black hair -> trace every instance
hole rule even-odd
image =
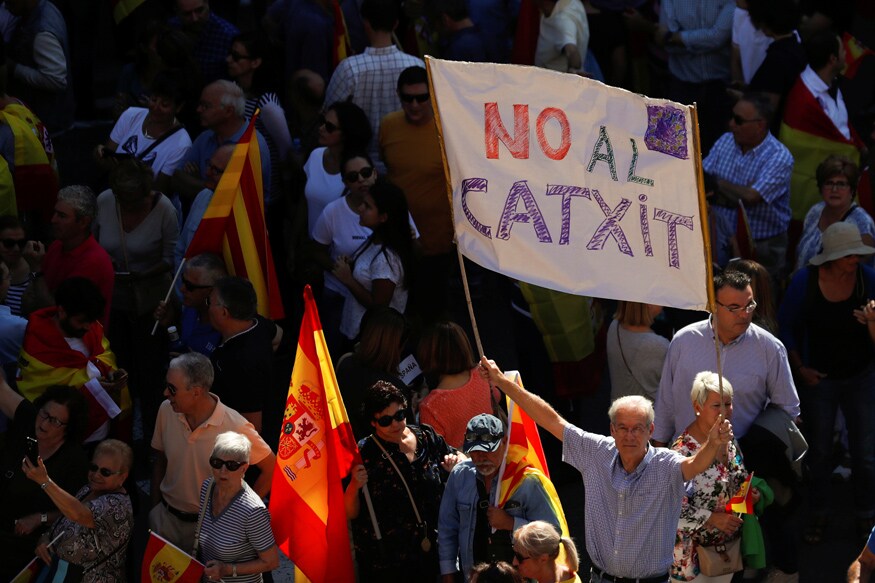
[[[445,15],[455,22],[459,22],[469,17],[470,15],[466,0],[437,0],[436,5],[436,10],[439,15]]]
[[[250,320],[256,317],[257,309],[257,296],[251,281],[235,276],[229,276],[219,279],[214,285],[214,289],[222,304],[226,308],[233,319],[240,320]]]
[[[815,71],[822,68],[828,63],[831,56],[838,56],[840,51],[839,45],[840,41],[837,35],[834,31],[827,29],[814,32],[804,40],[804,47],[810,67]]]
[[[748,0],[748,6],[751,22],[758,28],[766,27],[771,32],[777,35],[787,35],[797,28],[800,20],[800,14],[796,4],[793,0]]]
[[[378,212],[386,215],[387,220],[374,228],[374,238],[382,245],[398,254],[404,270],[404,283],[409,289],[414,265],[413,234],[410,225],[409,210],[405,196],[400,187],[383,177],[378,177],[375,183],[371,188],[369,193],[376,205]]]
[[[761,118],[766,121],[766,126],[770,125],[775,113],[775,109],[770,100],[765,94],[758,92],[747,92],[741,97],[740,101],[744,101],[750,103],[754,107]]]
[[[78,389],[64,385],[51,385],[33,401],[34,410],[39,411],[46,403],[53,402],[66,407],[68,412],[68,420],[65,429],[65,439],[75,443],[80,443],[83,438],[88,419],[88,405],[85,399]]]
[[[366,114],[361,107],[349,101],[338,101],[329,106],[325,111],[334,111],[337,116],[340,129],[342,133],[343,150],[366,150],[373,136],[373,130]]]
[[[396,89],[400,94],[402,86],[407,85],[411,85],[423,83],[428,84],[428,76],[425,68],[418,66],[412,66],[403,70],[399,75]]]
[[[399,18],[399,6],[397,0],[363,0],[360,8],[360,12],[362,19],[368,22],[373,30],[392,33],[397,25]]]
[[[158,98],[163,98],[170,99],[178,109],[185,104],[187,100],[187,84],[183,79],[182,74],[176,70],[169,69],[160,71],[154,77],[151,84],[151,95]]]
[[[739,291],[743,291],[752,284],[750,276],[742,272],[728,269],[719,274],[714,275],[713,280],[714,290],[715,294],[724,287],[728,287]]]
[[[368,422],[373,419],[376,414],[390,406],[393,403],[398,403],[402,408],[406,408],[407,401],[402,391],[393,384],[387,381],[380,380],[366,390],[363,396],[362,404],[361,408],[362,418]]]
[[[55,304],[63,308],[69,317],[80,316],[91,322],[96,321],[104,315],[106,304],[106,300],[97,285],[89,279],[82,277],[71,277],[62,281],[55,290]]]

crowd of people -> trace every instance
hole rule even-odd
[[[875,569],[875,270],[871,148],[875,139],[875,56],[853,37],[875,42],[875,13],[864,3],[781,0],[428,0],[143,1],[118,24],[119,69],[108,134],[75,149],[89,152],[93,184],[73,184],[60,170],[75,119],[93,109],[89,55],[93,33],[76,3],[47,0],[6,0],[0,7],[0,467],[0,522],[0,580],[12,579],[34,556],[82,581],[135,581],[142,555],[134,519],[147,516],[148,528],[204,563],[207,581],[270,581],[280,559],[267,510],[305,285],[312,288],[362,461],[345,480],[344,499],[359,580],[599,582],[799,581],[800,543],[819,545],[830,527],[834,470],[849,469],[857,535],[868,543],[847,576],[854,581]],[[453,222],[425,57],[532,65],[698,106],[716,301],[710,314],[535,289],[456,257]],[[255,286],[217,254],[188,252],[223,175],[253,118],[261,165],[256,174],[285,317],[277,322],[260,314]],[[579,552],[550,478],[523,464],[507,498],[499,502],[501,470],[510,450],[506,394],[546,432],[547,457],[580,471],[585,493]],[[600,390],[610,391],[609,426],[587,427],[569,403]],[[528,391],[475,351],[463,289],[471,296],[486,354],[525,376]],[[749,489],[747,514],[734,513],[733,496]]]

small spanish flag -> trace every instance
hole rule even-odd
[[[842,35],[842,40],[845,50],[845,63],[846,67],[843,75],[848,79],[853,79],[856,75],[859,68],[864,58],[875,56],[875,52],[864,45],[857,39],[847,32]]]
[[[45,564],[39,557],[34,557],[15,577],[9,583],[32,583],[36,581]]]
[[[736,494],[729,501],[726,506],[726,513],[754,514],[753,504],[751,497],[751,481],[754,474],[752,471],[743,483]]]
[[[204,565],[165,539],[151,531],[143,559],[141,581],[157,583],[199,583],[204,571]]]

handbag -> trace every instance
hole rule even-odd
[[[121,299],[114,297],[112,303],[114,308],[126,309],[136,316],[151,315],[159,302],[163,301],[172,283],[171,273],[165,272],[153,276],[133,281],[129,279],[120,279],[116,276],[115,287],[125,296]],[[116,211],[123,254],[125,271],[129,272],[129,264],[126,246],[126,235],[122,223],[121,210],[116,200]]]
[[[209,503],[215,483],[212,477],[209,478],[209,483],[204,502],[201,507],[198,519],[196,524],[193,548],[191,556],[197,559],[197,554],[199,547],[199,538],[203,520],[205,515],[206,508]]]
[[[389,461],[400,479],[406,490],[417,521],[417,528],[423,531],[420,546],[422,552],[426,554],[430,552],[433,543],[429,535],[429,531],[427,523],[422,519],[411,491],[403,475],[391,456],[378,440],[372,434],[371,439],[381,450],[385,459]]]
[[[710,546],[697,545],[697,550],[700,569],[701,573],[707,576],[719,576],[737,572],[743,570],[743,564],[740,549],[741,538],[736,538],[735,540]]]

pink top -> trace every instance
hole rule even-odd
[[[482,378],[476,371],[472,369],[467,383],[457,388],[451,389],[434,389],[422,401],[419,406],[420,416],[420,422],[432,426],[438,434],[442,435],[449,445],[461,449],[463,444],[465,431],[469,420],[475,416],[482,413],[492,414],[493,410],[489,394],[489,386],[488,381]],[[494,397],[497,402],[501,395],[498,390],[493,387]]]

